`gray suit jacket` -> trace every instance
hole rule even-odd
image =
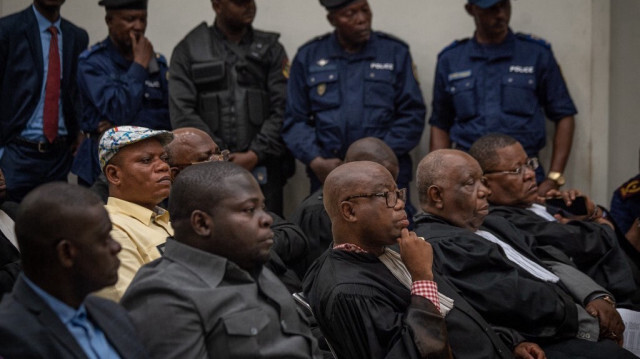
[[[0,304],[0,356],[6,359],[21,358],[87,358],[83,350],[55,313],[27,284],[21,276],[16,283],[11,293],[5,296]],[[125,310],[114,302],[89,295],[84,302],[90,320],[103,331],[107,339],[122,358],[147,358],[146,352],[138,338],[133,325]]]

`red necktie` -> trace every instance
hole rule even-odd
[[[50,42],[48,66],[48,71],[45,90],[45,96],[43,116],[43,129],[44,135],[51,144],[57,136],[58,130],[58,123],[60,91],[60,61],[57,34],[57,28],[52,26],[47,29],[52,34]]]

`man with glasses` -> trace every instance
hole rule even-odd
[[[430,244],[406,229],[409,224],[405,210],[406,190],[397,188],[395,180],[386,168],[379,164],[367,161],[358,161],[344,164],[336,168],[327,176],[323,189],[323,201],[332,223],[333,247],[324,253],[310,268],[304,282],[304,291],[320,327],[339,358],[451,358],[443,316],[440,313],[440,301],[431,266],[433,258]],[[400,253],[387,249],[392,244],[399,244]]]
[[[417,183],[423,213],[415,217],[416,233],[425,237],[432,246],[434,254],[434,266],[483,317],[493,325],[516,330],[520,335],[542,347],[548,357],[577,358],[636,358],[622,348],[624,325],[615,308],[611,294],[577,269],[560,261],[542,261],[529,245],[530,239],[500,216],[490,215],[487,198],[493,194],[486,186],[480,165],[473,157],[459,150],[444,149],[431,152],[421,161],[417,170]]]
[[[555,190],[549,191],[547,195],[562,197],[568,205],[575,201],[577,196],[584,196],[587,211],[587,215],[575,215],[565,210],[544,204],[544,198],[539,197],[535,177],[536,161],[527,158],[527,154],[520,143],[510,136],[502,134],[490,134],[480,138],[471,146],[470,153],[480,164],[486,178],[486,183],[491,192],[488,198],[491,213],[504,217],[522,231],[533,238],[532,246],[552,246],[567,255],[578,268],[615,295],[618,306],[636,309],[640,308],[640,294],[638,283],[640,279],[637,268],[630,260],[623,249],[608,217],[603,209],[597,206],[586,196],[575,190],[560,192]],[[544,251],[537,252],[544,258]]]

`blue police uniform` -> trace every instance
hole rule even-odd
[[[545,41],[526,34],[515,34],[510,30],[504,42],[497,45],[481,45],[473,38],[454,42],[439,54],[434,84],[433,112],[428,123],[448,132],[457,148],[468,150],[475,140],[486,134],[496,132],[510,135],[520,142],[529,156],[536,156],[545,145],[545,116],[554,122],[577,113],[549,44]]]
[[[159,130],[171,130],[168,102],[167,60],[161,55],[156,55],[157,69],[151,64],[148,70],[136,63],[125,59],[119,52],[115,45],[108,38],[80,54],[78,69],[78,83],[83,110],[81,128],[88,138],[81,144],[72,167],[72,172],[90,185],[100,173],[97,153],[98,123],[104,120],[111,122],[114,126],[133,125]]]
[[[624,233],[627,233],[631,227],[635,219],[640,217],[640,173],[623,184],[614,192],[611,202],[610,213],[619,229]]]
[[[314,39],[300,48],[292,64],[287,94],[287,102],[282,133],[283,139],[294,155],[307,166],[316,157],[343,159],[347,149],[355,140],[370,136],[380,138],[391,147],[398,157],[400,165],[398,185],[405,188],[411,179],[412,164],[408,152],[418,144],[424,127],[426,109],[418,83],[414,75],[412,59],[407,44],[389,35],[379,32],[372,32],[370,39],[361,52],[351,55],[341,48],[334,32]],[[312,183],[312,191],[319,187],[319,182],[310,170],[308,170]]]

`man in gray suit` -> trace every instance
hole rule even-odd
[[[23,271],[13,289],[0,304],[0,358],[147,358],[145,350],[138,339],[131,321],[119,304],[87,294],[116,283],[119,264],[117,254],[122,247],[110,237],[111,223],[100,199],[87,189],[65,183],[55,182],[38,187],[25,197],[16,215],[15,230],[21,253]]]
[[[163,257],[143,266],[137,273],[121,301],[139,328],[146,328],[140,334],[152,358],[249,358],[319,358],[317,344],[286,288],[270,270],[264,267],[269,258],[274,236],[271,226],[273,220],[265,210],[264,197],[257,182],[250,172],[236,164],[228,162],[207,162],[186,167],[176,178],[171,189],[169,207],[175,238],[167,240]]]

